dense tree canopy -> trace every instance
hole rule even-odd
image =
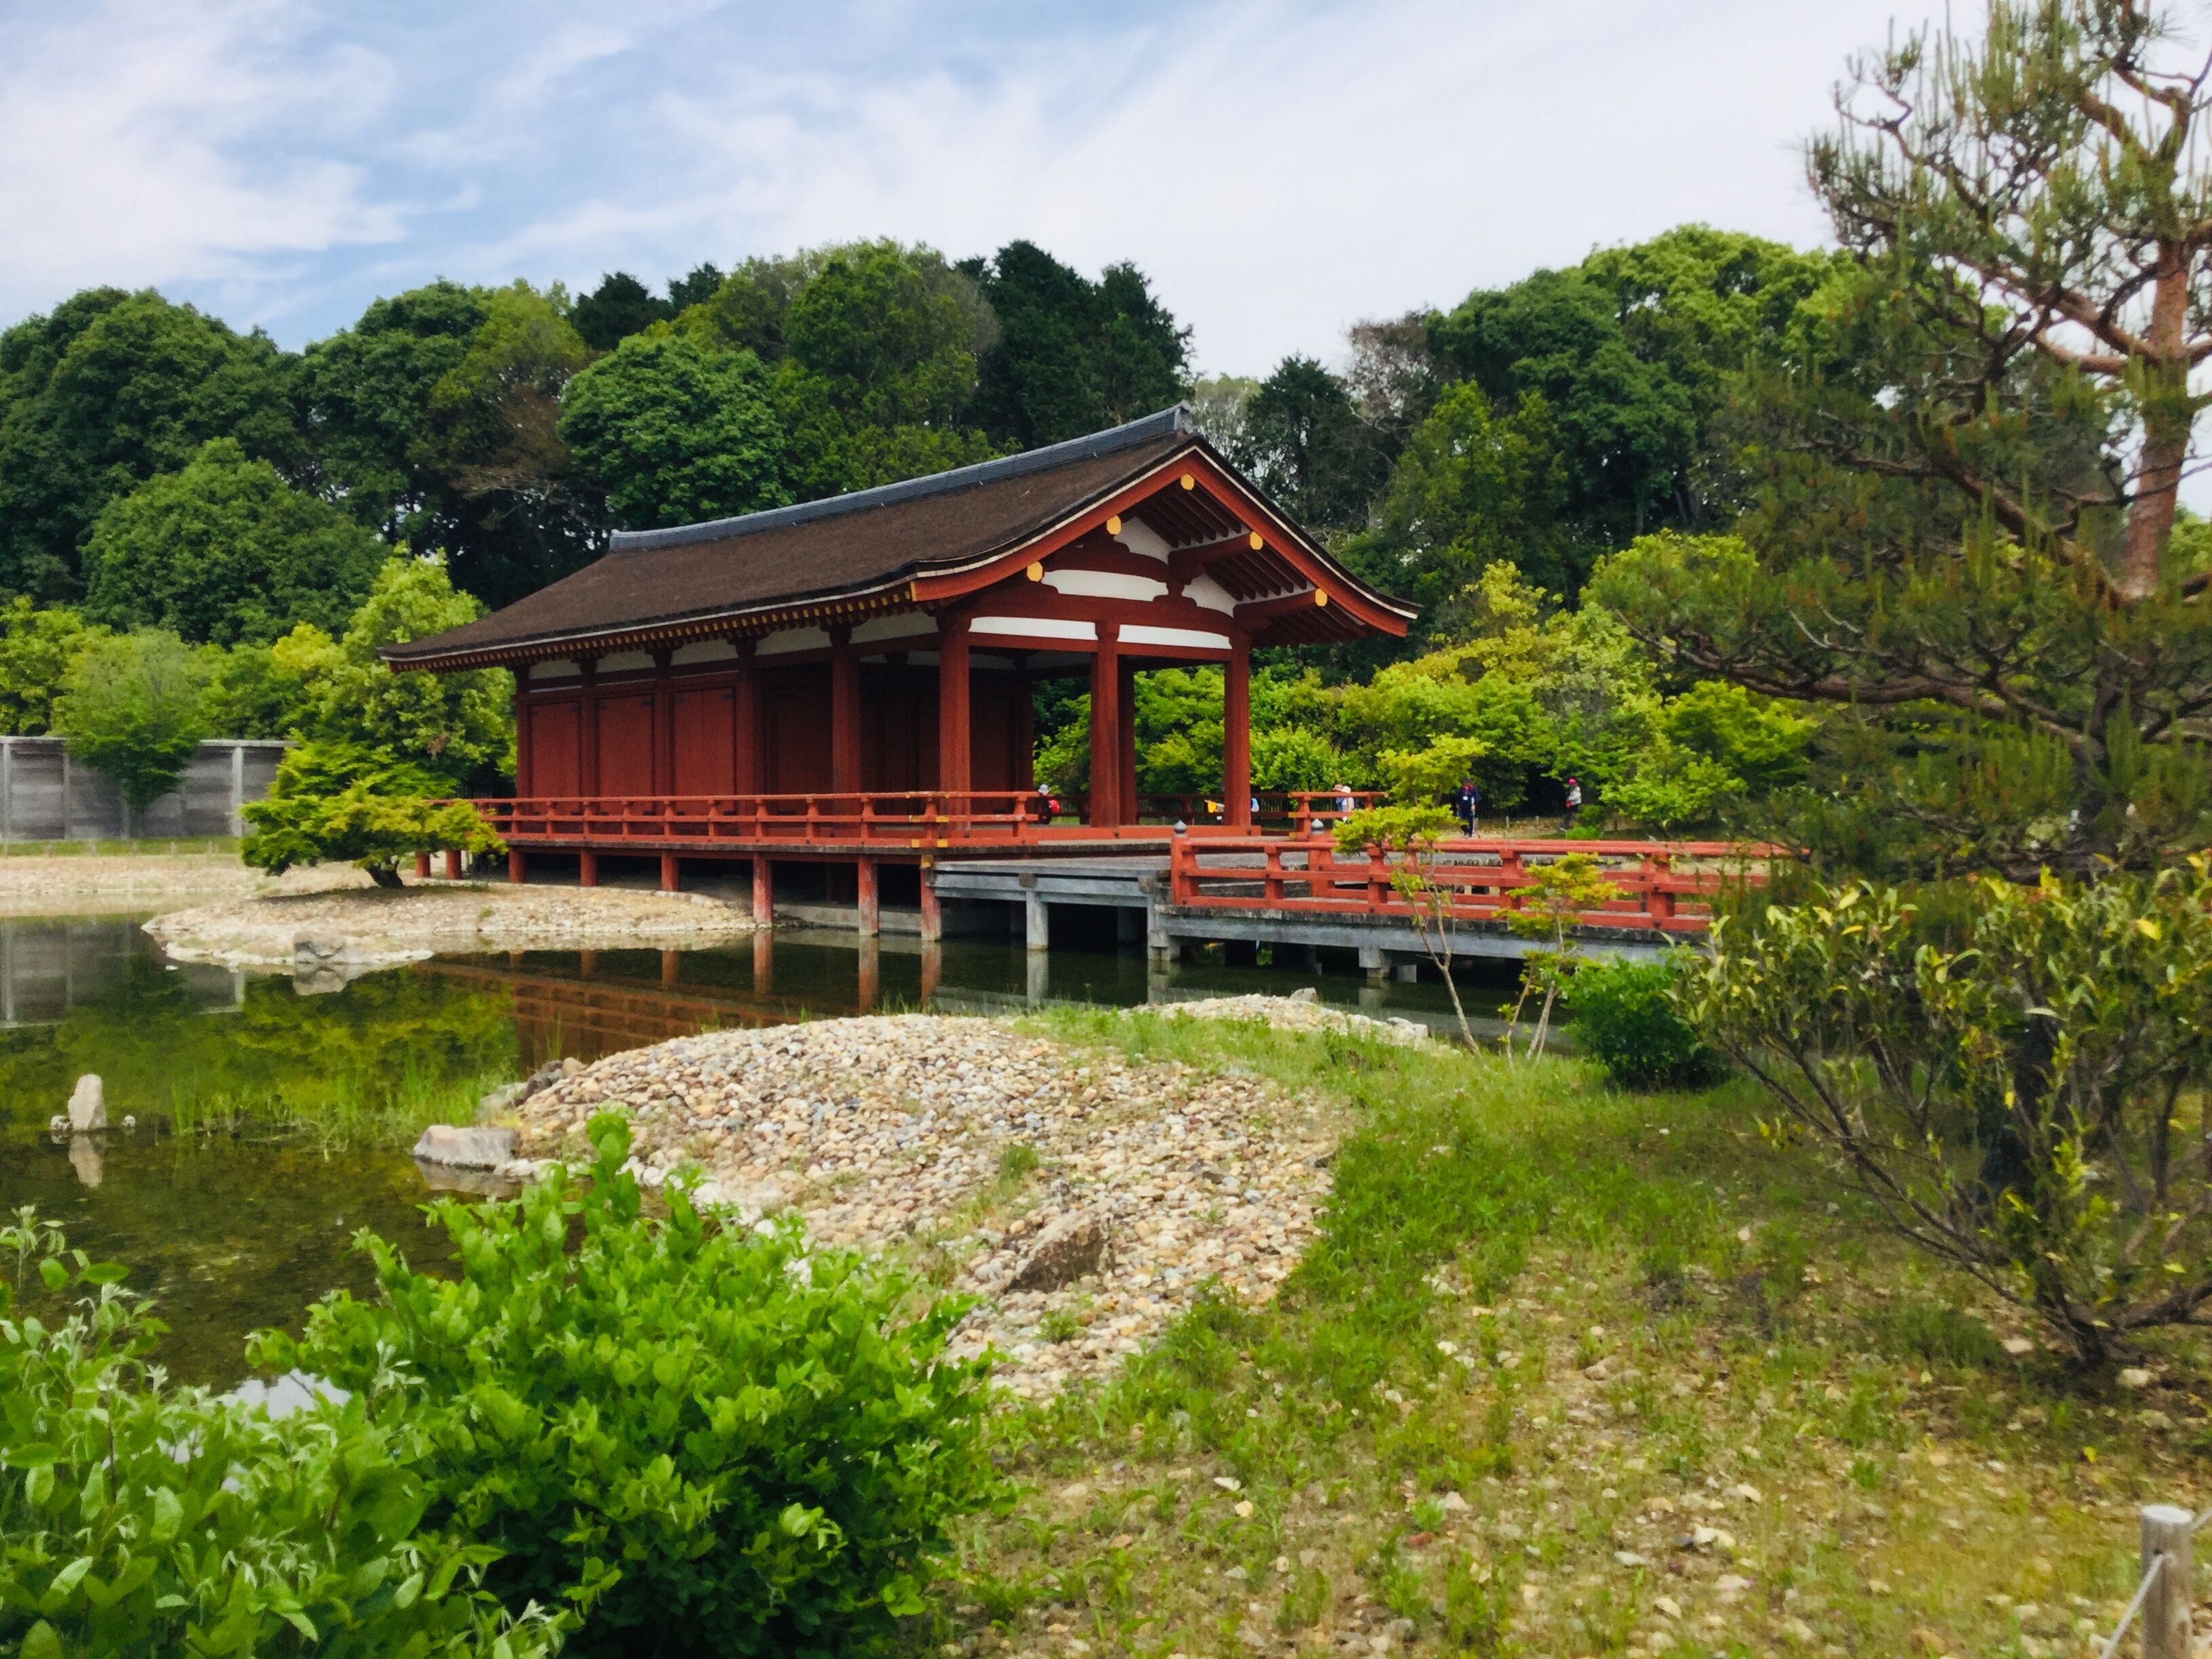
[[[580,468],[604,492],[611,520],[619,527],[638,529],[694,522],[786,503],[781,433],[769,395],[767,374],[753,352],[704,347],[690,336],[669,335],[656,338],[632,337],[578,376],[567,390],[559,432],[574,451]]]
[[[159,475],[102,508],[85,547],[88,617],[116,629],[166,627],[191,642],[268,643],[301,620],[341,629],[382,564],[386,550],[372,534],[337,508],[291,488],[269,463],[248,458],[235,439],[212,439],[181,471]]]
[[[210,438],[232,437],[246,453],[296,472],[307,465],[307,447],[293,416],[289,363],[264,335],[238,335],[219,322],[152,293],[105,289],[83,291],[45,316],[33,317],[0,334],[0,587],[52,601],[73,599],[83,593],[82,545],[102,506],[158,473],[179,468]]]

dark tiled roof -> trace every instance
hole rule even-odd
[[[1101,434],[940,474],[798,506],[674,529],[616,534],[608,554],[584,569],[476,622],[383,652],[396,666],[758,611],[866,597],[932,572],[960,567],[1024,541],[1198,443],[1188,409],[1180,406]]]

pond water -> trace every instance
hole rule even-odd
[[[1035,957],[1017,945],[952,941],[926,955],[912,939],[863,947],[849,935],[779,932],[732,948],[678,951],[538,952],[442,959],[364,976],[336,993],[302,994],[288,978],[167,963],[133,917],[0,919],[0,1212],[32,1204],[96,1259],[125,1261],[168,1327],[161,1357],[184,1379],[225,1386],[244,1375],[243,1336],[264,1325],[296,1327],[303,1308],[334,1287],[365,1288],[365,1264],[348,1246],[356,1229],[375,1228],[423,1266],[444,1261],[441,1235],[423,1226],[424,1178],[382,1115],[424,1099],[460,1099],[565,1054],[585,1059],[692,1032],[880,1010],[1002,1014],[1060,1000],[1118,1005],[1316,985],[1328,1002],[1443,1022],[1449,1006],[1439,985],[1368,987],[1358,975],[1202,960],[1150,971],[1141,951],[1060,950]],[[48,1132],[77,1075],[103,1076],[111,1131],[73,1140]],[[1470,999],[1494,1006],[1495,986]]]

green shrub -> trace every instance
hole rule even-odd
[[[1677,1007],[1672,993],[1680,977],[1679,962],[1672,958],[1656,962],[1610,961],[1585,966],[1569,978],[1565,995],[1583,1049],[1601,1062],[1614,1084],[1634,1089],[1705,1087],[1719,1080],[1726,1070],[1725,1059],[1706,1046]]]
[[[368,1398],[372,1421],[421,1413],[434,1445],[432,1515],[502,1552],[486,1580],[513,1606],[532,1599],[584,1613],[569,1649],[584,1656],[665,1652],[726,1656],[854,1654],[883,1644],[944,1565],[948,1523],[1002,1501],[1003,1482],[983,1449],[986,1367],[947,1360],[943,1346],[962,1305],[940,1300],[908,1318],[908,1282],[844,1253],[808,1252],[795,1229],[754,1234],[715,1225],[672,1183],[665,1222],[641,1217],[639,1185],[623,1168],[630,1138],[621,1117],[602,1114],[590,1126],[599,1159],[586,1186],[559,1175],[512,1202],[431,1206],[457,1248],[458,1283],[412,1272],[391,1244],[368,1238],[383,1296],[375,1306],[339,1294],[315,1308],[299,1341],[267,1333],[258,1342],[264,1363],[311,1370]]]
[[[471,805],[438,798],[451,793],[450,781],[419,766],[394,758],[390,751],[331,738],[296,745],[280,762],[270,796],[241,809],[250,827],[240,856],[246,865],[279,874],[295,865],[341,860],[356,862],[380,886],[398,887],[398,866],[406,857],[449,849],[478,854],[496,853],[505,846]]]
[[[428,1493],[416,1468],[428,1449],[410,1424],[374,1424],[358,1403],[327,1404],[276,1421],[197,1389],[170,1389],[146,1356],[161,1328],[118,1283],[121,1268],[90,1263],[27,1210],[0,1231],[0,1261],[13,1256],[16,1284],[0,1279],[0,1650],[31,1659],[103,1659],[160,1654],[315,1654],[330,1657],[538,1659],[555,1647],[553,1625],[535,1609],[512,1624],[477,1583],[493,1551],[419,1528]],[[15,1306],[23,1272],[33,1265],[59,1312]]]

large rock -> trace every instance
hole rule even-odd
[[[1050,1223],[1038,1236],[1017,1266],[1006,1288],[1010,1291],[1054,1291],[1086,1275],[1101,1271],[1108,1263],[1109,1236],[1103,1222],[1095,1216],[1079,1212]]]
[[[434,1125],[426,1128],[413,1150],[413,1156],[420,1162],[451,1168],[495,1170],[514,1158],[519,1137],[514,1128]]]
[[[104,1102],[104,1085],[100,1075],[87,1073],[78,1079],[67,1108],[70,1132],[80,1133],[106,1129],[109,1124]]]

